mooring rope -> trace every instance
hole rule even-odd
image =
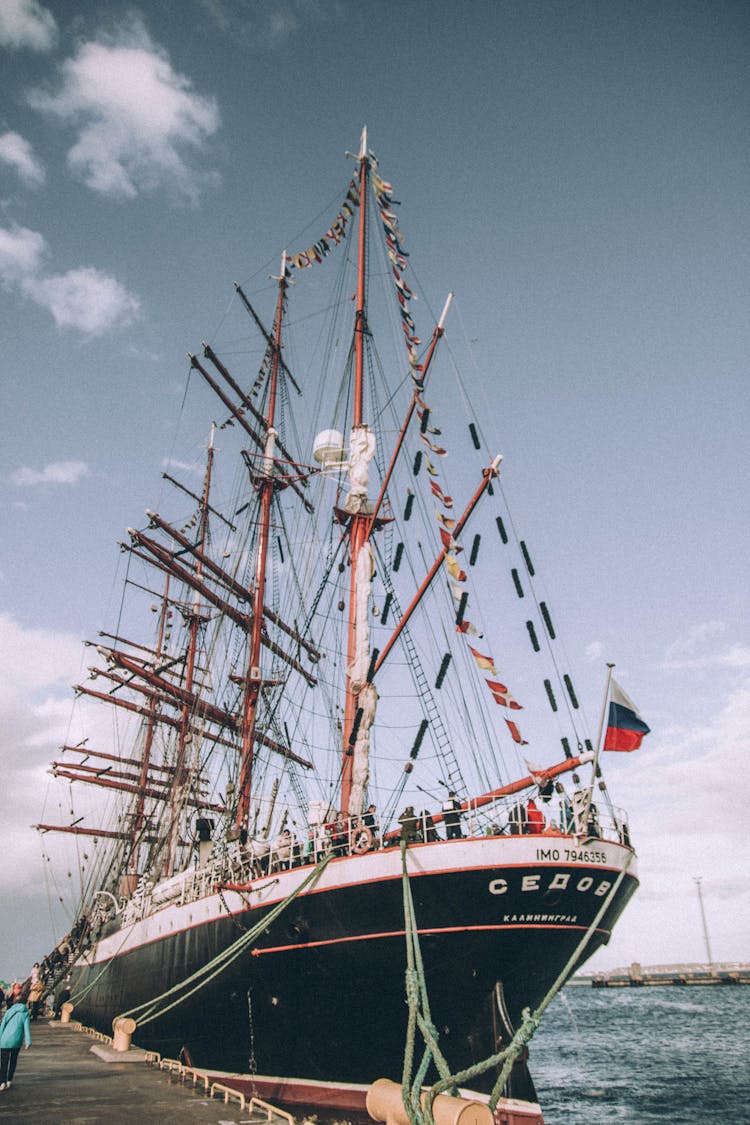
[[[406,862],[406,842],[401,840],[402,882],[404,907],[407,963],[406,974],[406,987],[408,1010],[407,1031],[402,1078],[402,1099],[412,1121],[421,1122],[420,1092],[430,1063],[433,1059],[440,1074],[450,1085],[450,1068],[438,1045],[438,1032],[431,1018],[413,900]],[[426,1044],[421,1062],[413,1079],[411,1079],[416,1041],[417,1026]]]
[[[127,1017],[132,1017],[140,1027],[162,1016],[182,1003],[213,980],[245,951],[271,923],[275,921],[300,893],[317,882],[330,858],[330,854],[324,857],[301,883],[283,900],[262,917],[253,927],[242,934],[237,940],[192,974],[161,994],[115,1017],[115,1021]],[[172,996],[177,996],[170,1003],[162,1004]],[[183,995],[175,995],[187,988]]]
[[[74,1005],[80,1002],[95,986],[99,980],[110,967],[122,949],[127,939],[127,934],[116,950],[108,960],[106,960],[102,968],[88,985],[79,991],[71,995],[70,1000]],[[70,968],[64,971],[69,972]]]
[[[402,876],[407,957],[406,980],[406,995],[409,1012],[408,1016],[402,1085],[403,1104],[412,1125],[435,1125],[431,1107],[436,1096],[449,1091],[455,1095],[458,1088],[494,1067],[502,1066],[490,1096],[489,1108],[494,1112],[514,1063],[539,1026],[543,1013],[559,991],[614,898],[634,858],[634,853],[630,852],[624,865],[603,903],[562,970],[535,1010],[523,1009],[521,1024],[508,1046],[479,1063],[452,1075],[437,1043],[437,1032],[431,1020],[417,926],[406,858],[406,843],[402,840]],[[410,1079],[415,1049],[415,1035],[417,1026],[422,1033],[426,1046],[421,1064],[413,1080]],[[442,1077],[424,1093],[424,1105],[421,1104],[421,1086],[432,1059]],[[423,1012],[418,1011],[421,998]]]

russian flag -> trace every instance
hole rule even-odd
[[[644,736],[649,733],[650,729],[640,716],[634,703],[617,683],[613,680],[611,684],[608,721],[603,750],[631,752],[639,748]]]

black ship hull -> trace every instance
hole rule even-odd
[[[134,1042],[172,1058],[182,1055],[197,1068],[365,1084],[379,1077],[401,1078],[406,1027],[404,915],[400,850],[389,849],[358,857],[333,859],[315,886],[302,892],[248,949],[184,1002],[136,1028]],[[614,924],[637,885],[632,851],[623,846],[596,840],[584,848],[572,838],[544,836],[453,841],[410,847],[407,857],[432,1017],[446,1058],[456,1071],[491,1055],[518,1025],[524,1008],[538,1005],[565,967],[571,973],[609,939]],[[250,890],[228,890],[164,907],[100,940],[87,959],[73,967],[74,1018],[110,1034],[114,1017],[162,994],[226,950],[294,889],[311,869],[303,867],[257,879]],[[577,956],[576,949],[605,902],[606,910]]]

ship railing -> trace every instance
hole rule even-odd
[[[627,814],[623,809],[614,806],[607,810],[598,812],[597,817],[601,838],[631,847],[629,824]]]
[[[382,839],[380,825],[374,816],[354,817],[310,826],[304,840],[285,829],[270,842],[266,840],[251,840],[244,846],[232,842],[226,850],[221,867],[221,878],[237,883],[318,862],[326,855],[362,855],[381,846]]]
[[[123,921],[125,925],[140,921],[151,908],[151,896],[154,884],[151,880],[142,877],[139,882],[133,894],[127,902],[123,912]]]
[[[218,846],[211,860],[203,866],[192,868],[158,886],[143,878],[123,909],[123,922],[129,924],[141,920],[145,915],[173,904],[184,905],[209,896],[220,882],[243,884],[268,875],[318,862],[326,855],[357,856],[398,842],[398,834],[388,833],[384,840],[380,824],[374,816],[349,818],[311,826],[303,841],[287,830],[270,842],[263,840],[249,841],[247,845],[232,842]],[[498,836],[545,834],[595,838],[630,845],[628,821],[624,810],[613,807],[600,811],[593,805],[585,825],[577,820],[565,795],[557,795],[551,803],[535,799],[536,809],[530,809],[527,801],[510,801],[480,808],[469,802],[462,815],[461,837],[474,839]],[[429,812],[422,810],[410,822],[407,843],[430,843],[445,840],[444,827],[439,832]]]
[[[155,888],[144,879],[124,909],[124,921],[138,921],[148,912],[176,903],[183,905],[209,896],[222,881],[240,885],[269,875],[318,862],[326,855],[357,856],[398,842],[398,834],[388,833],[384,841],[379,821],[373,816],[343,819],[310,826],[304,841],[286,829],[271,841],[251,839],[246,846],[235,842],[219,844],[211,860],[203,866],[190,869]],[[585,825],[574,818],[571,804],[563,794],[548,802],[536,799],[531,809],[527,801],[510,801],[480,808],[469,802],[461,817],[461,837],[473,839],[509,835],[565,835],[630,844],[627,816],[622,809],[613,808],[600,812],[593,806]],[[429,812],[423,810],[409,821],[407,843],[431,843],[445,840],[445,826],[436,827]]]
[[[535,800],[509,801],[495,805],[488,817],[486,808],[482,810],[480,815],[472,817],[470,808],[467,816],[469,837],[546,834],[551,835],[567,835],[608,841],[630,845],[630,837],[627,816],[623,809],[612,807],[601,811],[594,803],[589,807],[585,816],[579,811],[586,806],[581,802],[571,802],[564,794],[551,801]]]

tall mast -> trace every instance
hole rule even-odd
[[[355,376],[353,410],[353,429],[362,426],[364,353],[364,338],[366,327],[366,194],[369,163],[367,152],[367,131],[365,126],[362,133],[359,159],[359,187],[360,209],[358,236],[358,256],[355,325]]]
[[[180,720],[178,743],[178,752],[173,783],[170,816],[170,838],[165,872],[168,876],[173,870],[179,838],[179,825],[181,809],[184,803],[185,789],[189,784],[193,762],[187,761],[193,748],[193,732],[191,728],[191,707],[187,704],[183,704]],[[196,577],[200,580],[203,568],[202,557],[206,543],[209,514],[209,500],[214,452],[214,426],[212,425],[208,449],[203,494],[201,499],[199,529],[197,543]],[[199,594],[196,589],[188,626],[188,644],[185,671],[185,691],[192,693],[194,682],[199,630],[203,618]]]
[[[150,772],[150,758],[156,725],[155,718],[151,714],[146,720],[146,730],[142,755],[138,787],[138,792],[131,830],[130,856],[128,866],[130,873],[137,874],[139,846],[145,823],[145,792]],[[156,652],[162,656],[167,617],[169,610],[169,598],[170,576],[166,574],[156,647]]]
[[[363,420],[364,341],[367,329],[366,306],[366,283],[367,191],[370,162],[367,149],[367,128],[362,133],[359,157],[359,216],[356,303],[354,335],[355,359],[352,424],[349,454],[349,493],[345,505],[349,519],[350,588],[341,780],[341,808],[347,815],[358,815],[361,811],[367,779],[367,758],[370,726],[373,718],[376,697],[373,686],[366,683],[369,660],[368,616],[370,583],[373,569],[373,557],[368,542],[370,505],[367,499],[368,471],[375,449],[374,437]]]
[[[238,828],[247,829],[249,817],[252,773],[258,704],[262,683],[260,667],[263,633],[265,586],[275,477],[274,462],[277,433],[274,429],[279,371],[281,356],[282,325],[286,287],[286,254],[282,254],[271,350],[271,367],[269,389],[265,419],[267,425],[264,452],[260,467],[260,507],[258,545],[254,583],[252,590],[252,616],[241,725],[242,739],[238,800],[235,822]]]

